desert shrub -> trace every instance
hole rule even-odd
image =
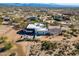
[[[2,37],[0,37],[0,43],[3,43],[4,42],[4,38]]]
[[[65,36],[63,37],[68,37],[70,35],[66,33],[67,34],[62,34]]]
[[[0,52],[3,52],[12,48],[12,44],[11,43],[7,43],[3,46],[5,47],[0,48]]]
[[[71,39],[72,37],[73,36],[69,35],[68,34],[67,39]]]
[[[47,51],[46,54],[52,55],[53,53],[53,51]]]
[[[16,54],[17,53],[12,53],[8,56],[15,56]]]
[[[72,24],[68,27],[70,28],[74,28],[74,25]]]
[[[41,46],[41,50],[50,50],[56,48],[56,43],[52,43],[49,41],[43,41]]]
[[[58,51],[58,56],[60,56],[64,55],[64,54],[63,50],[59,50],[61,51]]]
[[[66,38],[63,38],[63,40],[66,40]]]
[[[77,34],[74,32],[72,32],[71,35],[75,37],[77,37]]]
[[[0,43],[2,43],[6,41],[4,40],[8,38],[7,37],[0,37]]]
[[[77,30],[78,29],[71,28],[71,31],[76,32]]]
[[[5,50],[7,50],[11,48],[12,48],[12,44],[10,43],[6,43],[4,47]]]
[[[75,43],[75,48],[78,49],[79,49],[79,43],[77,43],[76,45]]]
[[[79,36],[77,34],[73,34],[74,38],[75,37]]]

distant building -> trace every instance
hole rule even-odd
[[[2,24],[6,25],[10,24],[11,19],[9,18],[11,17],[5,16],[1,18],[3,19],[3,20]]]
[[[25,18],[28,20],[34,21],[32,20],[38,20],[38,17],[36,16],[29,16]]]
[[[63,15],[54,15],[53,18],[54,20],[59,21],[63,21],[70,20],[70,17]]]

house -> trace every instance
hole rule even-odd
[[[59,21],[63,21],[70,20],[70,17],[65,15],[54,15],[53,18],[54,20]]]
[[[34,20],[38,20],[38,17],[36,16],[27,16],[26,19],[29,20],[33,21]]]
[[[1,18],[3,19],[3,20],[2,24],[6,25],[10,24],[11,19],[9,18],[11,17],[5,16]]]
[[[16,33],[21,35],[25,38],[29,38],[31,39],[35,38],[39,38],[39,36],[47,35],[49,33],[48,30],[44,25],[45,24],[38,23],[34,23],[36,24],[29,24],[26,28],[21,30],[18,32]]]
[[[48,33],[48,29],[46,28],[44,24],[38,23],[34,23],[36,24],[30,24],[26,27],[30,29],[35,29],[35,34],[38,35],[46,35]]]
[[[63,20],[63,16],[57,15],[56,14],[53,18],[54,20],[59,21]]]
[[[17,32],[17,34],[23,35],[24,38],[28,38],[33,39],[37,38],[41,36],[45,36],[48,35],[46,36],[53,35],[57,35],[61,33],[61,30],[59,26],[53,26],[46,28],[44,24],[40,23],[36,23],[34,24],[29,24],[26,28],[21,30],[22,31]]]

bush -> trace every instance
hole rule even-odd
[[[12,44],[11,43],[7,43],[6,45],[5,43],[5,46],[1,48],[0,47],[0,52],[3,52],[11,48],[12,48]]]
[[[2,43],[6,41],[4,40],[8,38],[7,37],[0,37],[0,43]]]
[[[77,43],[76,45],[75,43],[75,48],[79,50],[79,43]]]
[[[0,43],[3,43],[4,41],[2,37],[0,39]]]
[[[8,56],[15,56],[16,54],[17,53],[12,53]]]
[[[47,51],[46,54],[52,55],[53,53],[53,51]]]
[[[43,41],[42,43],[41,50],[50,50],[56,48],[56,43],[52,43],[49,41]]]
[[[70,28],[74,28],[74,25],[72,24],[68,27]]]
[[[68,37],[70,35],[68,34],[64,34],[64,37]]]
[[[78,30],[73,28],[72,27],[71,31],[76,32]]]
[[[4,47],[5,50],[7,50],[11,48],[12,48],[12,44],[10,43],[6,43]]]
[[[77,34],[73,34],[73,36],[77,37],[78,35]]]
[[[71,35],[75,37],[77,37],[77,34],[73,32]]]

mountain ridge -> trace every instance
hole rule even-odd
[[[64,5],[52,3],[47,4],[39,3],[0,3],[0,6],[19,6],[32,7],[46,7],[50,8],[57,7],[59,8],[64,7],[79,7],[79,6],[71,5]]]

